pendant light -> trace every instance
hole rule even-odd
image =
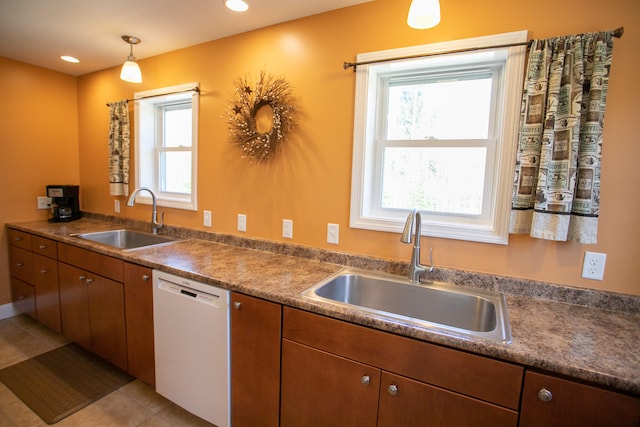
[[[134,44],[138,44],[141,40],[135,36],[123,35],[122,38],[124,41],[130,45],[130,53],[126,61],[123,65],[121,70],[120,79],[128,82],[137,83],[141,83],[142,81],[141,71],[139,65],[135,61],[132,50]]]
[[[417,29],[426,29],[434,27],[440,22],[440,5],[439,0],[412,0],[408,13],[407,24],[411,27]]]

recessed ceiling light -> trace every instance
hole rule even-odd
[[[234,11],[239,12],[243,12],[247,10],[248,10],[249,6],[248,5],[245,1],[241,0],[225,0],[225,3],[226,7]]]
[[[74,63],[78,63],[81,61],[73,56],[63,55],[59,58],[67,62]]]

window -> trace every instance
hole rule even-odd
[[[148,91],[135,93],[136,147],[136,187],[148,187],[156,194],[158,205],[191,210],[197,210],[197,122],[199,93],[190,89],[198,88],[198,83],[193,83]],[[137,198],[142,203],[151,203],[151,197],[143,191]]]
[[[525,52],[525,46],[486,49],[360,65],[356,69],[356,96],[351,211],[351,227],[401,233],[408,210],[418,207],[423,213],[423,234],[448,238],[506,244],[508,237],[508,225]],[[371,61],[487,46],[496,46],[526,41],[526,31],[359,55],[357,61]]]

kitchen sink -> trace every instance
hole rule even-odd
[[[127,250],[142,248],[176,242],[174,238],[167,236],[148,233],[139,231],[123,229],[117,230],[113,230],[74,234],[70,236],[114,247]]]
[[[382,273],[372,273],[364,270],[346,269],[302,292],[303,296],[316,301],[356,310],[384,319],[397,321],[464,338],[480,338],[505,343],[511,343],[511,336],[504,294],[438,283],[416,285],[401,277]]]

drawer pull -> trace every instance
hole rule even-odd
[[[16,237],[15,236],[14,241],[22,241],[22,237]]]
[[[370,377],[369,375],[366,375],[362,376],[360,381],[361,383],[361,384],[365,385],[365,386],[370,384]]]
[[[238,310],[240,309],[242,305],[241,302],[236,301],[236,302],[233,303],[233,305],[234,309]]]
[[[393,384],[392,384],[388,386],[388,393],[393,396],[397,395],[398,391],[398,389],[397,385]]]
[[[551,391],[548,390],[544,388],[541,388],[538,393],[538,397],[541,401],[546,402],[551,401],[553,396],[552,395]]]
[[[87,284],[89,284],[93,282],[95,280],[92,278],[87,278],[86,281]]]
[[[39,249],[45,249],[48,247],[45,245],[39,245]]]
[[[47,270],[45,269],[41,269],[40,272],[42,274],[46,274],[47,272]]]
[[[23,267],[24,265],[24,263],[18,262],[17,264],[16,262],[16,267]]]
[[[26,298],[25,296],[21,295],[19,297],[18,295],[18,300],[22,300]]]
[[[147,281],[149,280],[150,276],[148,274],[144,274],[142,277],[142,280]]]
[[[79,281],[80,279],[81,281],[85,279],[87,277],[84,275],[80,275],[79,277]]]

